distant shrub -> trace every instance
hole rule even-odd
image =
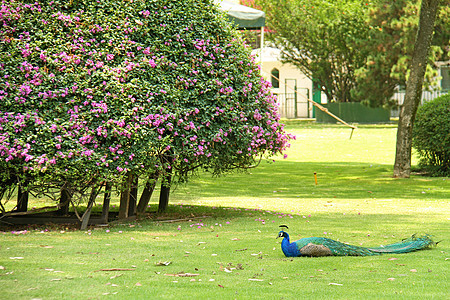
[[[433,176],[450,176],[450,94],[447,94],[425,104],[419,108],[417,114],[413,132],[413,147],[417,150],[420,157],[420,167],[428,172]]]

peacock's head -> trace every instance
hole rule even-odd
[[[277,238],[289,238],[289,236],[287,232],[286,232],[282,229],[278,234]],[[288,229],[288,226],[284,225],[280,225],[279,227]]]

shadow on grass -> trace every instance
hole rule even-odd
[[[357,213],[357,211],[346,213],[339,211],[315,211],[310,213],[302,210],[291,211],[284,209],[280,211],[275,209],[271,210],[264,208],[249,208],[238,206],[215,206],[180,204],[171,204],[165,213],[160,214],[150,213],[141,216],[136,220],[124,220],[111,222],[108,227],[111,231],[150,232],[170,232],[176,236],[182,226],[184,234],[216,234],[216,232],[231,234],[248,232],[252,237],[265,241],[273,235],[274,241],[280,225],[288,225],[292,239],[296,239],[313,236],[326,237],[355,244],[360,243],[365,246],[373,246],[376,242],[396,242],[409,237],[413,234],[431,234],[438,241],[448,239],[447,220],[437,211],[420,214],[413,212],[403,212],[393,213],[388,206],[374,212]],[[7,226],[0,224],[0,234],[10,232],[14,234],[22,230],[27,232],[36,231],[79,231],[79,226],[66,224],[26,225]],[[445,245],[440,245],[441,249],[447,249]],[[260,233],[255,235],[256,230]]]
[[[293,238],[316,236],[328,237],[335,239],[343,238],[368,243],[375,238],[382,238],[397,241],[415,234],[432,234],[438,241],[449,235],[446,229],[446,220],[437,216],[431,219],[429,215],[397,213],[392,213],[387,207],[384,211],[377,213],[357,213],[343,214],[339,212],[318,212],[308,215],[299,212],[285,213],[273,210],[259,209],[252,209],[241,207],[213,207],[198,205],[170,205],[166,213],[159,215],[150,215],[146,218],[142,218],[137,222],[143,226],[138,226],[136,230],[145,231],[156,224],[175,228],[180,224],[184,227],[188,224],[191,228],[203,231],[210,231],[212,227],[220,223],[224,225],[224,229],[228,228],[226,224],[230,223],[237,227],[242,226],[242,231],[259,229],[265,237],[273,231],[274,238],[279,230],[279,225],[287,224]]]
[[[404,210],[410,210],[416,206],[422,206],[421,202],[438,203],[436,207],[442,207],[440,214],[445,214],[444,204],[450,194],[448,178],[438,178],[415,176],[409,179],[393,179],[391,166],[379,164],[334,162],[300,162],[284,160],[273,163],[262,162],[258,168],[252,169],[247,173],[240,173],[219,177],[213,177],[207,173],[202,173],[197,177],[192,178],[187,185],[179,186],[172,191],[170,202],[175,203],[202,204],[206,206],[223,205],[239,205],[249,208],[262,207],[269,209],[281,211],[302,210],[304,214],[309,211],[328,210],[328,202],[334,199],[341,201],[337,205],[342,211],[369,210],[379,210],[392,205],[391,200],[410,200],[410,204],[406,201],[399,202]],[[159,191],[154,192],[150,210],[155,211]],[[112,210],[117,212],[118,206],[118,198],[115,194]],[[101,213],[101,205],[96,205],[93,210],[93,214]],[[367,204],[366,200],[377,199],[377,204]],[[420,212],[429,211],[427,203]],[[314,173],[317,174],[317,186],[315,182]],[[173,214],[172,218],[177,218],[177,214]],[[80,208],[81,214],[84,208]],[[243,206],[243,201],[247,201]]]

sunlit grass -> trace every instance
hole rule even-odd
[[[185,186],[176,186],[171,195],[171,205],[167,214],[133,222],[120,222],[106,228],[91,228],[87,232],[56,226],[20,228],[13,233],[11,228],[0,233],[0,292],[4,299],[48,299],[113,297],[123,299],[300,299],[446,299],[449,295],[448,261],[449,219],[450,212],[449,199],[450,191],[448,178],[433,178],[414,175],[409,179],[393,179],[392,174],[396,130],[394,125],[378,126],[359,126],[349,141],[350,129],[338,125],[326,126],[307,123],[289,122],[286,128],[297,136],[285,160],[278,157],[274,163],[262,162],[260,166],[243,173],[214,178],[202,172]],[[292,238],[324,236],[357,245],[371,246],[396,242],[415,233],[428,233],[443,241],[435,249],[406,254],[368,257],[284,258],[276,237],[280,224],[287,224]],[[33,200],[30,206],[44,206],[49,204],[46,199]],[[156,211],[158,190],[150,203],[150,210]],[[174,277],[180,273],[193,273],[192,277]],[[130,269],[119,271],[100,271],[113,268]],[[160,262],[172,262],[167,266],[156,266]],[[112,204],[117,206],[118,200],[116,196]],[[317,172],[318,185],[313,179]],[[165,222],[170,219],[183,221]]]
[[[355,205],[365,205],[367,211],[374,207],[375,212],[352,212],[342,213],[340,207],[325,207],[329,202],[319,202],[315,206],[324,206],[324,210],[303,214],[296,211],[282,214],[275,211],[238,208],[200,208],[189,206],[170,206],[171,212],[183,216],[196,215],[191,221],[169,223],[150,221],[135,222],[82,232],[51,227],[47,233],[43,228],[20,234],[5,233],[0,236],[2,243],[0,265],[5,267],[0,278],[0,289],[5,299],[58,298],[96,298],[115,295],[123,299],[151,298],[162,299],[223,298],[227,299],[276,298],[298,299],[292,290],[299,286],[309,298],[355,299],[387,297],[392,299],[401,295],[409,299],[426,298],[444,299],[448,289],[447,266],[448,248],[445,240],[436,249],[401,255],[388,255],[377,257],[341,257],[288,259],[283,256],[276,236],[279,224],[289,224],[292,237],[325,236],[358,245],[369,246],[395,242],[416,232],[428,231],[440,238],[448,238],[447,221],[435,216],[440,214],[435,208],[424,214],[391,212],[391,207],[357,201]],[[173,277],[180,273],[191,273],[193,277]],[[172,262],[167,266],[156,266],[157,262]],[[101,270],[118,268],[131,270],[105,271]],[[400,201],[391,201],[395,206]]]

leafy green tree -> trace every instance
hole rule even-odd
[[[3,25],[0,30],[0,167],[3,171],[2,191],[14,186],[17,181],[29,181],[28,189],[37,189],[45,185],[67,189],[83,194],[90,187],[100,187],[106,182],[117,185],[125,181],[129,183],[130,176],[154,179],[162,175],[168,187],[172,177],[177,181],[184,181],[200,167],[216,174],[255,166],[261,157],[280,154],[287,146],[291,136],[285,133],[267,83],[261,78],[258,67],[234,30],[210,0],[156,1],[120,1],[114,0],[92,1],[85,0],[57,1],[2,1],[0,21]]]
[[[417,30],[419,20],[418,15],[420,1],[409,1],[405,0],[395,1],[380,0],[374,1],[357,1],[353,0],[339,1],[273,0],[263,1],[256,1],[266,13],[270,32],[267,36],[282,52],[283,61],[294,64],[310,78],[315,80],[330,100],[342,102],[352,101],[361,102],[374,107],[395,104],[389,102],[397,86],[405,86],[409,71],[413,49],[413,43]],[[434,38],[429,58],[432,61],[448,59],[450,32],[448,18],[450,11],[450,6],[442,5],[436,22]],[[437,72],[433,65],[429,63],[424,81],[425,89],[435,84]]]
[[[439,10],[436,17],[435,26],[435,30],[432,41],[432,46],[436,47],[436,46],[440,47],[440,52],[438,55],[437,60],[442,61],[448,61],[450,58],[450,22],[447,21],[450,19],[450,0],[442,0]]]
[[[356,71],[357,87],[353,92],[355,97],[373,106],[391,105],[398,104],[389,102],[397,87],[405,87],[409,72],[414,43],[419,21],[418,14],[420,7],[420,1],[391,1],[382,0],[373,2],[366,18],[367,25],[371,28],[369,38],[360,46],[365,48],[368,54],[365,65]],[[434,39],[430,50],[429,59],[425,75],[424,88],[428,89],[436,85],[437,72],[433,62],[446,59],[450,37],[450,29],[448,23],[448,15],[450,11],[449,6],[442,6],[436,22]]]
[[[369,8],[365,2],[350,0],[342,1],[302,0],[274,0],[264,1],[256,1],[266,13],[269,30],[268,38],[282,53],[282,60],[296,66],[307,76],[317,82],[329,99],[341,102],[349,102],[357,100],[352,93],[355,88],[356,78],[354,73],[364,65],[367,54],[360,46],[362,41],[369,38],[369,27],[365,24],[363,16],[367,14]]]

